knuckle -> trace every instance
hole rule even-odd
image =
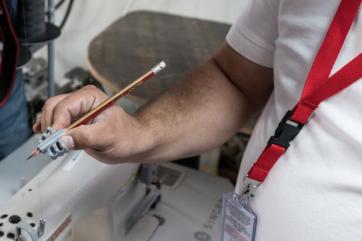
[[[89,93],[97,99],[103,100],[107,98],[108,96],[102,91],[97,87],[94,85],[93,85],[89,84],[91,85],[86,85],[86,86],[81,89],[83,89],[87,91],[89,91]]]
[[[48,99],[44,104],[43,109],[42,107],[43,112],[47,112],[51,111],[53,105],[52,103],[52,99]]]
[[[59,116],[54,116],[54,119],[52,124],[53,128],[57,130],[59,129],[66,128],[69,124],[66,119],[61,115],[57,115]]]
[[[60,103],[56,104],[53,108],[53,110],[54,114],[58,114],[62,112],[63,110],[63,105]]]
[[[52,110],[56,104],[60,102],[63,98],[64,98],[69,94],[65,94],[56,96],[50,98],[45,102],[42,110],[46,112],[48,112]]]
[[[95,85],[89,84],[85,86],[81,89],[94,91],[99,91],[99,90]]]

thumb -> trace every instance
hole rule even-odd
[[[93,147],[96,143],[96,139],[94,138],[94,134],[95,128],[89,127],[94,125],[84,125],[79,127],[78,127],[68,132],[66,132],[64,136],[62,136],[61,140],[65,145],[68,149],[72,150],[77,149],[75,150],[80,149],[93,148]]]
[[[66,147],[70,150],[76,149],[75,148],[75,143],[74,138],[70,135],[65,135],[61,137],[61,140]]]

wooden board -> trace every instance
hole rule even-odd
[[[116,91],[125,86],[131,81],[138,77],[154,65],[163,60],[167,63],[167,68],[163,71],[155,78],[147,82],[132,92],[132,95],[148,100],[158,95],[164,90],[175,82],[181,79],[188,72],[207,59],[210,55],[216,51],[224,40],[230,25],[213,22],[153,12],[143,12],[133,12],[118,20],[111,25],[92,40],[88,49],[88,62],[91,72],[95,78],[112,90]]]

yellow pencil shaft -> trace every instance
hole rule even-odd
[[[79,126],[88,122],[93,119],[100,113],[112,105],[118,100],[122,97],[126,95],[136,87],[155,74],[152,70],[151,70],[146,73],[140,77],[129,84],[127,86],[111,97],[107,99],[86,114],[68,127],[67,129],[69,130]]]

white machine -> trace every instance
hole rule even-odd
[[[33,149],[36,141],[33,137],[16,151],[0,163],[0,241],[10,240],[27,241],[56,241],[60,240],[79,241],[103,240],[108,241],[135,241],[150,240],[157,241],[182,240],[209,241],[218,239],[218,221],[221,205],[220,201],[221,193],[232,191],[232,185],[226,180],[204,174],[172,164],[161,165],[156,178],[151,178],[153,169],[144,168],[140,171],[141,165],[135,164],[107,165],[97,161],[82,151],[72,152],[65,156],[54,161],[45,155],[30,161],[25,161],[23,157]],[[159,181],[157,186],[151,179]],[[146,180],[140,181],[140,173],[143,173],[141,178]]]

